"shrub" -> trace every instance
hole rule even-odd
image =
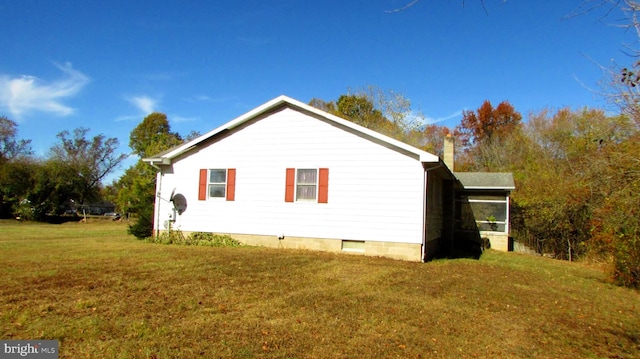
[[[194,232],[189,236],[191,240],[198,245],[210,246],[217,247],[238,247],[244,245],[235,239],[228,235],[224,235],[202,232]]]
[[[203,232],[195,232],[185,237],[182,231],[178,230],[163,231],[158,237],[152,237],[148,236],[145,240],[151,243],[166,244],[189,245],[219,247],[238,247],[243,245],[242,243],[234,239],[230,236]]]
[[[151,219],[151,215],[146,213],[141,213],[137,221],[133,224],[129,226],[128,233],[131,234],[140,239],[144,239],[153,236],[153,224]]]

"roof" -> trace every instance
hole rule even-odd
[[[273,111],[286,107],[311,114],[325,121],[346,129],[358,135],[369,138],[386,146],[397,149],[410,154],[422,162],[429,162],[436,163],[440,161],[439,157],[435,155],[384,135],[323,111],[311,106],[285,96],[280,96],[246,113],[207,133],[188,142],[156,155],[143,159],[143,161],[155,165],[170,165],[173,159],[184,154],[194,148],[211,138],[219,134],[233,129],[251,120]]]
[[[465,189],[484,189],[515,190],[515,184],[512,173],[502,173],[480,172],[454,172],[455,177],[459,180]]]

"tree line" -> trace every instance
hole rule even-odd
[[[85,204],[101,199],[102,181],[128,156],[118,152],[118,139],[108,138],[101,134],[88,138],[89,128],[77,128],[73,132],[63,131],[57,134],[58,142],[50,148],[46,158],[38,158],[33,155],[30,140],[17,140],[17,124],[6,117],[0,117],[0,216],[5,217],[15,216],[25,219],[46,220],[47,216],[59,214],[70,208],[82,208]]]
[[[67,212],[86,213],[90,204],[103,201],[110,201],[116,204],[118,211],[135,215],[145,231],[137,234],[142,237],[151,234],[151,219],[155,189],[155,170],[140,160],[125,171],[119,179],[110,184],[105,184],[104,179],[121,165],[131,154],[118,152],[119,144],[118,138],[108,138],[102,134],[90,136],[88,128],[81,127],[70,132],[66,130],[57,134],[57,143],[52,146],[44,157],[34,156],[30,140],[18,139],[16,122],[2,115],[0,119],[0,218],[18,218],[26,220],[48,221]],[[171,131],[166,115],[159,113],[151,113],[131,132],[129,145],[133,155],[142,158],[162,151],[182,143],[183,137]],[[187,138],[198,135],[192,132]]]
[[[397,94],[370,87],[341,95],[336,101],[310,100],[311,105],[441,156],[443,139],[446,134],[453,134],[456,142],[456,171],[513,172],[517,189],[512,193],[511,210],[512,237],[541,253],[566,260],[589,259],[611,263],[611,276],[618,283],[629,286],[640,286],[640,120],[626,112],[612,117],[600,109],[573,109],[545,110],[529,114],[526,119],[506,100],[494,107],[490,101],[485,101],[476,111],[464,111],[460,123],[453,128],[426,123],[422,117],[411,112],[410,101]],[[380,106],[375,103],[381,100],[388,106]]]

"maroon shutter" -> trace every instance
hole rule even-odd
[[[294,200],[295,184],[295,172],[296,172],[294,168],[287,168],[286,171],[286,183],[285,198],[285,202],[293,202]]]
[[[207,196],[208,170],[206,169],[200,169],[199,176],[199,185],[198,200],[206,200]]]
[[[319,183],[318,190],[319,188],[318,197],[318,203],[328,203],[328,178],[329,172],[328,168],[320,168],[319,171]]]
[[[227,176],[227,191],[226,200],[229,201],[233,201],[235,200],[235,196],[236,174],[236,169],[228,169]]]

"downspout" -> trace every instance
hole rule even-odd
[[[431,168],[427,168],[423,162],[424,171],[423,188],[423,218],[422,241],[422,252],[421,254],[422,258],[422,262],[426,262],[427,228],[427,221],[428,212],[427,208],[428,182],[428,173],[433,170],[437,169],[443,166],[445,164],[441,160],[437,166]]]
[[[156,194],[154,202],[154,210],[156,218],[154,225],[155,235],[157,238],[160,233],[159,223],[160,219],[160,209],[161,201],[158,201],[158,198],[160,198],[160,193],[162,178],[163,177],[161,168],[153,163],[153,161],[150,161],[149,164],[158,171],[157,174]],[[157,206],[155,205],[157,202]]]
[[[428,169],[424,167],[424,162],[423,165],[424,170],[423,181],[423,220],[422,237],[421,260],[422,262],[426,262],[427,226],[427,193]]]

